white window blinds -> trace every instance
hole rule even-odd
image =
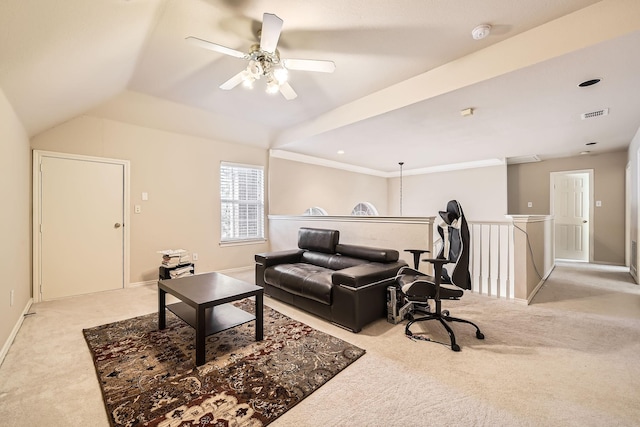
[[[221,163],[220,172],[221,218],[221,238],[222,242],[259,239],[264,239],[264,195],[263,168],[258,166],[252,166],[227,163]]]

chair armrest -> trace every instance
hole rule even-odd
[[[388,279],[393,279],[397,273],[399,269],[407,265],[404,261],[389,263],[371,263],[363,264],[336,271],[332,274],[332,283],[335,285],[345,285],[354,288],[359,288],[369,284]]]
[[[427,258],[429,259],[424,259],[421,261],[432,263],[430,264],[439,265],[437,264],[442,265],[450,263],[454,262],[453,261],[446,259],[442,258],[438,258],[432,259],[434,258]]]
[[[411,253],[413,256],[414,264],[414,268],[417,270],[419,268],[420,256],[425,253],[429,253],[431,251],[424,249],[406,249],[403,251]]]
[[[439,299],[440,285],[442,284],[443,266],[445,264],[452,263],[452,261],[448,259],[438,258],[434,259],[433,258],[429,259],[423,259],[423,261],[431,263],[434,267],[434,281],[436,285],[436,299]],[[449,280],[447,275],[447,281]]]
[[[290,250],[256,254],[255,259],[256,263],[263,265],[265,267],[281,264],[295,263],[301,261],[301,255],[306,251],[299,249]]]

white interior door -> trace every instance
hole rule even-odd
[[[552,173],[552,211],[555,221],[555,248],[556,258],[584,261],[589,261],[590,243],[590,172],[584,172]]]
[[[125,165],[106,161],[42,156],[40,160],[39,235],[39,288],[41,300],[48,300],[63,297],[120,288],[124,286],[124,269],[125,244],[124,225]]]

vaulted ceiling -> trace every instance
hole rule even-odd
[[[281,156],[308,156],[382,174],[395,172],[400,160],[408,170],[428,170],[446,165],[475,165],[536,154],[540,159],[576,155],[582,151],[600,152],[625,149],[640,126],[640,3],[636,0],[456,0],[321,0],[315,1],[269,0],[0,0],[0,85],[31,137],[83,113],[150,127],[278,150]],[[277,14],[284,22],[278,48],[282,58],[334,60],[337,69],[333,74],[291,71],[289,82],[299,96],[288,102],[280,94],[268,95],[260,88],[223,91],[217,87],[246,66],[246,61],[187,44],[185,38],[192,35],[245,53],[257,40],[264,12]],[[491,24],[490,36],[476,41],[470,35],[475,25]],[[580,114],[607,109],[609,114],[583,120]],[[601,83],[580,89],[578,83],[597,77]],[[473,115],[460,115],[466,108],[473,108]]]

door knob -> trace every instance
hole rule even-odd
[[[114,225],[114,229],[115,228],[117,229],[121,227],[121,224],[119,223],[115,223]]]
[[[587,223],[587,220],[584,220],[581,222],[586,223]]]

